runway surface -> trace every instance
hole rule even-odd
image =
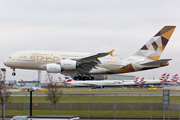
[[[161,90],[162,93],[161,93],[157,91],[157,93],[155,92],[149,93],[151,92],[145,93],[144,94],[141,90],[139,94],[137,91],[135,93],[131,93],[134,91],[129,91],[129,94],[128,92],[124,93],[93,93],[95,94],[87,93],[79,93],[67,94],[63,94],[63,96],[117,96],[115,95],[120,96],[162,96],[163,93]],[[27,92],[19,94],[17,94],[13,93],[14,92],[18,92],[21,90],[17,89],[10,89],[11,92],[12,90],[12,94],[11,96],[27,96],[25,95],[29,96],[29,93]],[[180,90],[180,86],[173,86],[167,87],[169,86],[165,86],[163,89],[178,90],[178,91]],[[45,94],[33,92],[33,96],[46,96]],[[180,96],[180,92],[178,93],[171,93],[170,91],[170,96]]]

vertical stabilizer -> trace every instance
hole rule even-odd
[[[167,44],[172,34],[175,29],[176,26],[166,26],[164,27],[153,37],[139,50],[135,53],[135,55],[142,56],[147,58],[151,60],[157,60],[159,59]]]
[[[161,77],[162,78],[158,78],[163,81],[165,79],[166,73],[164,73]]]
[[[65,80],[66,82],[70,82],[74,81],[68,74],[64,74]]]
[[[175,82],[179,79],[178,74],[176,74],[172,76],[170,80],[174,82]]]
[[[139,81],[139,77],[136,77],[134,81],[133,82],[137,84],[139,84],[138,79]]]

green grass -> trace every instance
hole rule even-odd
[[[138,102],[145,103],[158,103],[162,102],[162,96],[144,96],[138,97],[140,96],[118,96],[117,98],[117,102],[120,103],[140,103]],[[97,103],[115,103],[116,101],[116,96],[94,96],[94,102]],[[72,102],[75,103],[93,103],[93,96],[72,96]],[[26,100],[29,104],[29,99],[31,98],[24,96],[12,96],[10,97],[11,103],[26,103]],[[45,97],[43,96],[34,96],[33,99],[33,103],[48,103],[45,99]],[[60,99],[60,103],[71,103],[71,97],[69,96],[65,96]],[[170,99],[170,103],[180,103],[180,97],[178,96],[171,96]]]
[[[143,110],[145,111],[133,110],[118,110],[116,113],[116,117],[119,118],[150,118],[151,116],[151,111]],[[111,118],[114,118],[114,111],[110,110],[102,111],[104,110],[90,110],[89,113],[89,117],[104,117],[109,118],[111,115]],[[72,110],[74,111],[68,110],[60,110],[58,111],[59,115],[71,115],[71,111],[72,113],[72,115],[79,115],[81,117],[88,117],[88,111],[86,110]],[[26,115],[30,114],[29,113],[29,111],[25,110],[6,110],[6,116]],[[45,110],[33,110],[33,116],[38,115],[56,115],[56,111],[54,110],[49,110],[51,111]],[[162,118],[163,116],[163,111],[153,111],[153,118]],[[170,117],[173,118],[178,118],[179,116],[179,111],[171,111],[170,113]],[[167,110],[165,114],[167,118],[168,116],[168,112]],[[1,114],[1,110],[0,112]]]

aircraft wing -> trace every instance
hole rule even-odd
[[[139,64],[141,65],[145,65],[149,66],[154,65],[160,65],[164,63],[166,63],[171,60],[173,59],[159,59],[159,60],[147,62],[143,62]]]
[[[100,60],[99,62],[98,58],[103,57],[109,55],[113,56],[112,52],[115,50],[113,50],[109,52],[100,53],[92,55],[91,55],[77,59],[75,60],[78,61],[80,63],[78,67],[77,68],[78,70],[88,72],[94,68],[96,69],[96,65],[97,67],[99,63],[100,65]]]

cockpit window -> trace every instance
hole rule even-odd
[[[9,57],[10,59],[12,58],[10,57]]]

